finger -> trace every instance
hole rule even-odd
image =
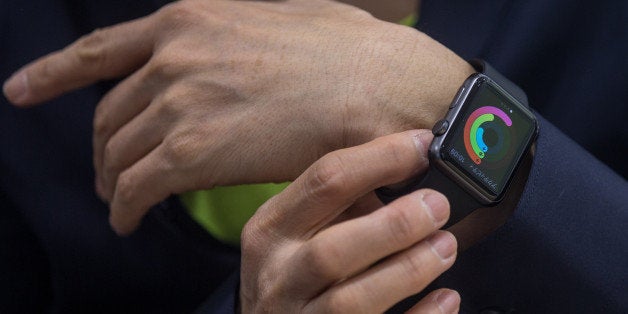
[[[107,141],[104,151],[102,162],[102,167],[97,171],[102,178],[103,186],[103,192],[106,199],[111,199],[115,190],[116,181],[120,172],[131,166],[149,153],[163,141],[167,131],[171,117],[160,114],[160,106],[153,104],[146,109],[121,128]],[[105,139],[98,139],[99,144],[107,140]]]
[[[321,232],[308,241],[295,256],[296,262],[291,265],[299,265],[298,269],[286,269],[287,276],[294,279],[290,291],[296,291],[304,289],[303,295],[312,295],[331,283],[350,277],[363,270],[385,257],[403,250],[420,241],[444,225],[449,217],[449,208],[447,200],[442,194],[432,190],[420,190],[403,197],[378,210],[371,214],[333,226]],[[309,265],[304,270],[302,265]]]
[[[139,161],[119,175],[110,207],[110,223],[115,232],[123,236],[132,233],[139,225],[142,218],[152,206],[165,199],[173,193],[179,193],[193,188],[195,183],[190,177],[190,173],[173,165],[177,164],[176,155],[181,153],[183,143],[169,145],[165,139],[164,142]]]
[[[152,20],[145,18],[136,20],[95,31],[83,37],[64,49],[45,56],[27,65],[13,75],[5,84],[3,88],[4,93],[9,100],[16,105],[32,105],[55,97],[65,92],[82,87],[103,79],[108,79],[128,74],[146,62],[151,55],[154,39],[154,34],[151,27]]]
[[[332,226],[346,221],[367,215],[382,207],[383,205],[381,201],[374,192],[372,193],[368,193],[364,196],[360,198],[352,205],[344,211],[328,224],[328,226]]]
[[[427,313],[442,314],[454,314],[459,312],[460,304],[460,295],[456,291],[448,289],[440,289],[432,292],[425,297],[405,313],[412,314],[423,314]]]
[[[314,312],[326,312],[332,309],[338,312],[382,312],[407,297],[418,293],[453,264],[456,257],[456,241],[452,234],[446,231],[437,231],[432,236],[408,249],[390,257],[373,267],[357,276],[344,281],[328,290],[308,305]]]
[[[103,171],[103,161],[105,158],[105,148],[110,138],[122,127],[143,111],[149,104],[156,93],[158,88],[149,77],[147,67],[144,67],[121,82],[103,97],[96,108],[94,117],[93,148],[93,160],[97,178],[102,188],[102,193],[100,196],[110,201],[112,191],[107,189],[102,177]]]
[[[256,218],[263,224],[270,223],[275,230],[281,230],[285,236],[309,237],[333,220],[359,198],[378,187],[400,181],[413,176],[428,167],[427,148],[432,138],[431,132],[414,130],[386,136],[356,147],[335,151],[323,157],[309,168],[282,193],[268,202],[259,210],[263,213]]]

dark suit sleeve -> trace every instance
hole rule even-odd
[[[464,58],[482,57],[526,91],[532,107],[542,115],[536,156],[524,194],[513,216],[506,224],[478,245],[461,254],[453,268],[438,280],[436,285],[458,289],[462,294],[463,313],[474,313],[487,308],[524,313],[628,313],[628,232],[628,185],[621,175],[628,176],[626,158],[628,129],[626,125],[628,102],[626,67],[627,39],[626,24],[628,1],[610,1],[593,4],[586,0],[452,1],[422,0],[419,28]]]
[[[32,232],[11,201],[4,193],[0,191],[0,296],[0,313],[40,313],[45,311],[52,298],[52,292],[50,284],[50,272],[47,257],[37,238]]]
[[[460,291],[463,300],[462,313],[475,313],[488,309],[525,313],[548,312],[562,313],[585,312],[627,313],[628,301],[625,297],[628,259],[628,246],[625,239],[625,228],[628,224],[628,185],[625,180],[596,159],[540,116],[541,132],[537,144],[537,153],[525,191],[513,216],[503,227],[476,246],[461,254],[453,268],[438,279],[430,289],[448,287]],[[237,271],[217,289],[196,313],[233,313],[237,302],[239,278]],[[406,302],[406,307],[416,300]]]
[[[239,293],[240,273],[238,268],[228,279],[224,281],[222,285],[212,293],[212,294],[195,312],[195,314],[219,314],[235,313],[239,300]]]
[[[437,280],[435,287],[448,287],[460,291],[463,302],[462,313],[474,313],[487,308],[495,308],[507,311],[514,310],[518,313],[591,313],[595,312],[628,313],[627,283],[628,247],[625,228],[628,224],[628,185],[626,181],[575,143],[544,119],[540,118],[541,132],[537,145],[537,153],[525,191],[513,217],[501,228],[478,245],[460,255],[454,267]]]

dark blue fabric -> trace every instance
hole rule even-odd
[[[234,272],[231,276],[224,281],[222,285],[215,290],[213,292],[206,302],[199,306],[194,313],[199,314],[233,313],[237,310],[239,299],[235,297],[239,297],[240,274],[239,270]]]
[[[434,284],[459,289],[463,298],[463,311],[470,313],[490,307],[527,312],[628,312],[626,292],[628,256],[627,240],[628,187],[621,175],[626,176],[627,128],[624,119],[628,118],[627,2],[622,0],[593,2],[580,0],[476,1],[448,1],[424,0],[420,28],[464,57],[482,57],[526,90],[532,107],[541,113],[541,133],[534,167],[520,206],[506,225],[477,246],[460,255],[457,264]],[[99,84],[33,109],[19,111],[0,99],[0,300],[0,313],[25,312],[186,312],[194,309],[230,312],[237,296],[237,281],[238,251],[212,240],[184,214],[176,200],[170,200],[153,209],[138,232],[129,238],[118,238],[108,228],[106,207],[93,194],[93,171],[91,165],[91,123],[94,105],[111,84]],[[91,29],[141,16],[157,8],[156,1],[25,0],[21,1],[0,1],[0,78],[5,78],[19,66],[39,56],[65,46]],[[586,151],[612,167],[612,171]]]
[[[537,153],[526,189],[516,211],[508,223],[480,244],[461,254],[453,268],[438,280],[433,287],[448,287],[460,291],[463,302],[463,313],[476,313],[481,309],[493,307],[525,313],[627,313],[628,301],[626,286],[628,281],[628,244],[626,230],[628,223],[628,183],[581,148],[545,120],[541,119],[541,132],[537,144]]]
[[[179,313],[193,310],[236,269],[239,261],[239,252],[212,239],[193,223],[176,202],[166,202],[151,212],[138,232],[127,238],[118,238],[107,225],[107,207],[97,199],[93,191],[94,178],[91,160],[91,127],[94,107],[108,86],[99,84],[32,109],[22,110],[9,106],[4,97],[0,102],[0,223],[2,229],[0,269],[0,313],[18,313],[37,312],[46,307],[50,312],[115,313]],[[154,8],[146,1],[0,1],[0,77],[6,78],[18,67],[42,55],[63,47],[94,28],[148,14]]]
[[[446,1],[428,0],[423,2],[419,28],[465,58],[480,57],[486,59],[501,72],[526,90],[531,106],[548,119],[542,119],[536,158],[521,202],[509,222],[479,245],[460,255],[456,265],[436,282],[435,287],[449,287],[461,291],[464,313],[475,313],[482,309],[494,308],[521,313],[628,313],[628,231],[628,193],[626,155],[628,151],[628,33],[628,1],[604,1],[598,2],[566,0],[487,1]],[[589,152],[612,167],[615,172],[592,156]]]
[[[580,0],[525,0],[517,1],[491,0],[469,1],[460,0],[450,1],[426,0],[422,2],[419,28],[467,60],[476,57],[485,59],[499,71],[526,91],[531,106],[578,143],[625,178],[628,177],[628,164],[625,157],[628,150],[628,129],[625,125],[628,113],[628,0],[608,0],[595,2]]]

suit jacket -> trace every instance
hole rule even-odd
[[[628,141],[623,119],[628,118],[627,3],[623,1],[590,2],[577,0],[481,1],[422,1],[420,28],[465,58],[482,57],[526,90],[532,107],[542,115],[536,158],[521,203],[507,224],[478,245],[460,255],[455,266],[432,285],[457,289],[463,297],[462,311],[470,313],[492,310],[526,312],[628,312],[627,284],[628,246],[624,227],[628,224],[628,189],[624,159]],[[91,160],[91,124],[94,106],[112,83],[102,83],[56,99],[47,105],[25,110],[15,109],[0,99],[0,312],[186,312],[197,308],[202,312],[232,312],[237,295],[239,251],[213,239],[185,215],[176,199],[170,199],[151,210],[138,232],[126,239],[117,238],[108,227],[106,206],[94,196]],[[4,1],[0,2],[0,77],[6,77],[24,63],[64,46],[90,30],[148,14],[161,5],[156,1]]]

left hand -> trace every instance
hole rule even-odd
[[[254,1],[182,0],[168,5],[150,16],[93,32],[66,48],[27,65],[7,82],[4,92],[13,103],[23,106],[35,104],[96,81],[129,75],[99,102],[94,119],[94,163],[98,195],[111,202],[111,225],[122,235],[135,229],[148,209],[169,195],[221,185],[291,181],[319,157],[334,149],[361,144],[379,136],[413,128],[428,128],[444,113],[456,90],[472,70],[463,60],[435,41],[414,29],[380,21],[360,9],[332,1],[320,0]]]

